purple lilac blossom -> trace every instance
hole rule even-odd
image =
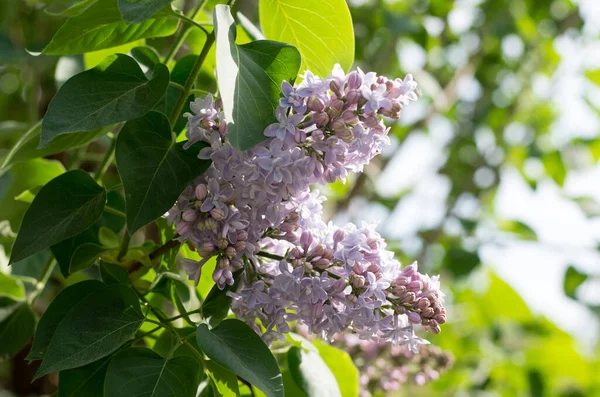
[[[416,84],[409,75],[404,79],[392,80],[359,70],[345,74],[337,64],[331,75],[323,79],[307,71],[302,82],[295,87],[285,81],[281,84],[283,97],[275,113],[277,122],[265,128],[266,141],[241,153],[229,143],[220,100],[209,97],[197,99],[191,104],[186,133],[189,142],[206,142],[210,145],[200,151],[199,157],[213,160],[211,166],[186,189],[166,216],[175,225],[179,240],[194,246],[202,258],[200,262],[185,260],[180,265],[197,284],[206,260],[214,257],[217,264],[212,276],[218,288],[234,285],[234,272],[245,269],[238,288],[230,293],[233,298],[232,310],[261,334],[257,321],[262,322],[264,339],[269,342],[283,337],[292,321],[304,324],[313,333],[329,339],[349,328],[361,338],[381,340],[407,346],[414,351],[426,341],[416,336],[414,331],[416,324],[435,334],[447,319],[437,278],[420,274],[415,264],[402,269],[372,225],[335,227],[322,221],[322,196],[309,188],[313,184],[327,184],[361,171],[389,142],[382,116],[398,119],[403,106],[416,99]]]

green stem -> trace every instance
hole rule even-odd
[[[111,207],[105,206],[104,210],[105,212],[120,216],[121,217],[126,218],[126,214],[123,212],[118,210]]]
[[[44,289],[54,269],[57,262],[54,257],[51,255],[45,266],[42,273],[39,283],[37,283],[35,291],[29,296],[29,304],[31,305],[37,297]]]
[[[131,237],[128,231],[125,231],[125,232],[122,244],[119,252],[117,257],[117,261],[121,261],[122,258],[126,255],[128,250]]]
[[[215,40],[215,36],[214,32],[207,35],[205,43],[200,54],[197,59],[191,72],[186,81],[184,88],[184,92],[181,93],[170,120],[171,125],[175,125],[176,122],[183,108],[198,74],[202,65],[208,54]]]
[[[0,171],[4,170],[7,165],[12,159],[17,152],[29,139],[37,130],[41,126],[42,120],[40,120],[21,136],[14,146],[10,149],[9,153],[5,156],[0,166]]]
[[[201,24],[186,16],[180,13],[175,12],[174,15],[178,18],[180,19],[189,26],[193,26],[198,28],[202,30],[206,35],[210,34],[207,29],[202,26]]]
[[[178,50],[185,40],[188,33],[191,28],[191,25],[187,24],[182,28],[174,44],[165,58],[164,63],[167,64],[173,60]],[[192,20],[196,17],[198,13],[202,10],[205,5],[207,0],[202,0],[194,10],[190,14],[188,18]],[[180,14],[176,14],[177,16],[182,15]]]
[[[115,155],[116,143],[117,142],[116,138],[113,138],[111,144],[111,145],[106,153],[104,158],[101,163],[94,176],[95,181],[100,181],[107,170],[110,166],[113,160]]]
[[[281,260],[285,259],[284,257],[279,255],[273,254],[263,251],[259,251],[256,255],[275,260]]]

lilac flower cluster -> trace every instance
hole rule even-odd
[[[414,352],[404,346],[394,346],[390,348],[387,344],[370,340],[361,340],[354,334],[345,333],[336,336],[333,344],[349,353],[360,371],[360,397],[370,397],[377,392],[391,393],[399,390],[402,385],[408,382],[421,386],[428,382],[436,380],[453,366],[454,358],[450,353],[442,351],[439,347],[425,344],[419,346],[418,352]]]
[[[329,338],[349,328],[364,338],[373,338],[409,345],[414,351],[423,340],[415,336],[413,324],[421,324],[426,330],[437,333],[446,319],[438,278],[419,274],[415,264],[402,269],[373,227],[348,225],[341,228],[322,222],[322,195],[309,189],[311,184],[327,184],[339,179],[343,181],[350,172],[359,172],[388,142],[387,129],[382,117],[398,118],[403,106],[416,99],[416,84],[411,77],[393,80],[358,70],[345,74],[337,64],[331,75],[324,80],[306,71],[303,81],[295,87],[284,81],[282,85],[282,98],[276,112],[278,122],[267,127],[264,142],[244,152],[236,151],[227,139],[227,127],[219,101],[209,96],[192,102],[186,132],[189,146],[197,142],[206,142],[209,146],[200,151],[199,157],[213,160],[210,168],[186,189],[166,217],[175,224],[179,239],[196,247],[203,261],[182,260],[181,265],[196,283],[206,260],[215,257],[217,265],[212,277],[220,289],[234,284],[234,271],[244,268],[244,276],[237,291],[229,293],[235,298],[232,307],[238,317],[244,319],[271,342],[289,331],[289,322],[298,321],[307,325],[312,332]]]

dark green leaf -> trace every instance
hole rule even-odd
[[[50,7],[46,7],[45,11],[51,15],[70,17],[79,15],[93,5],[93,4],[99,0],[85,0],[78,2],[67,8],[62,10],[56,11]]]
[[[35,322],[35,317],[28,304],[23,303],[7,318],[2,322],[0,324],[0,357],[6,355],[12,355],[18,352],[28,343],[34,332]]]
[[[133,347],[116,354],[111,361],[106,376],[104,397],[127,397],[136,396],[159,397],[195,397],[200,377],[200,366],[196,361],[186,356],[178,356],[170,358],[163,358],[148,348],[142,347]]]
[[[573,299],[576,299],[576,292],[580,285],[584,283],[587,279],[588,275],[579,271],[574,267],[571,264],[567,269],[564,277],[563,288],[565,295]]]
[[[113,284],[121,283],[122,284],[127,284],[129,275],[126,269],[121,266],[101,261],[100,264],[100,271],[103,282],[108,285]]]
[[[157,64],[151,80],[146,78],[136,61],[127,55],[115,54],[107,58],[94,68],[74,76],[64,84],[50,103],[42,124],[40,147],[44,147],[59,135],[92,130],[111,124],[142,116],[156,104],[164,94],[168,85],[169,76],[168,69],[163,64]]]
[[[318,352],[304,349],[293,345],[288,351],[287,357],[288,361],[288,367],[291,375],[298,387],[304,391],[308,397],[341,397],[341,393],[337,383],[336,379],[321,357]]]
[[[179,344],[179,340],[175,338],[171,332],[167,331],[160,335],[153,347],[154,351],[163,357],[167,357],[174,346]],[[173,354],[173,358],[181,355],[189,357],[197,361],[201,364],[199,357],[202,353],[195,339],[187,339],[190,344],[184,344],[177,348]],[[181,338],[184,338],[197,331],[195,327],[186,327],[184,328],[177,328],[176,331]]]
[[[202,174],[211,165],[209,161],[197,159],[197,150],[185,150],[175,142],[168,119],[161,113],[151,111],[143,117],[128,122],[118,136],[116,155],[117,166],[122,180],[126,196],[127,216],[127,226],[131,235],[141,227],[162,215],[173,205],[181,193],[193,179]]]
[[[168,118],[174,111],[179,98],[182,93],[181,89],[174,85],[170,84],[161,100],[151,109],[160,112]],[[186,101],[186,103],[177,120],[173,129],[177,133],[181,132],[184,128],[188,119],[183,116],[186,112],[191,112],[189,104],[194,100],[194,96],[190,95]]]
[[[77,235],[52,246],[51,249],[59,264],[62,273],[65,277],[68,276],[72,256],[79,246],[89,243],[96,244],[100,243],[99,235],[99,231],[101,227],[109,228],[112,232],[117,233],[121,231],[125,223],[125,219],[121,216],[105,211],[104,211],[99,219],[89,228]],[[107,192],[107,206],[118,210],[125,213],[125,203],[123,198],[119,192],[115,191]]]
[[[255,331],[243,322],[235,319],[228,319],[223,321],[211,331],[206,324],[201,324],[197,331],[197,343],[207,356],[218,364],[228,369],[259,388],[269,397],[284,397],[282,378],[276,361],[269,349]]]
[[[184,86],[197,60],[198,55],[190,54],[185,56],[178,60],[173,69],[170,77],[172,81],[182,86]]]
[[[463,276],[467,275],[479,265],[480,259],[477,252],[470,252],[459,248],[451,247],[447,251],[443,261],[443,266],[450,271],[456,276]]]
[[[49,55],[66,55],[79,54],[113,47],[145,38],[167,36],[172,34],[176,31],[179,22],[176,17],[166,12],[161,12],[143,23],[135,24],[129,24],[123,21],[118,7],[117,0],[102,0],[92,4],[79,14],[72,17],[65,22],[54,36],[42,53]]]
[[[87,280],[68,287],[61,291],[51,303],[44,313],[38,324],[33,344],[31,349],[27,357],[28,360],[39,360],[43,359],[52,338],[58,326],[70,311],[80,302],[91,293],[105,288],[104,284],[95,280]]]
[[[131,54],[140,64],[145,66],[150,69],[154,69],[156,64],[160,63],[159,55],[155,49],[151,47],[147,46],[138,46],[130,50]]]
[[[296,48],[290,45],[266,40],[253,42],[239,46],[235,44],[236,28],[228,6],[216,5],[214,12],[214,22],[216,31],[217,73],[220,94],[223,102],[224,114],[228,124],[228,137],[233,146],[240,150],[245,150],[263,141],[265,128],[276,121],[274,111],[279,103],[282,80],[292,81],[296,78],[301,62],[300,54]]]
[[[103,253],[107,251],[105,247],[92,243],[86,243],[77,247],[71,257],[69,269],[69,273],[74,273],[81,270],[85,269],[93,264]]]
[[[267,38],[291,44],[297,47],[302,56],[302,70],[309,70],[319,76],[324,77],[331,73],[334,64],[339,63],[346,71],[351,67],[354,57],[354,35],[352,19],[345,0],[260,0],[259,5],[259,11],[262,30]]]
[[[24,218],[23,223],[12,250],[11,263],[16,262],[86,230],[101,216],[106,200],[106,190],[100,186],[85,172],[81,170],[73,170],[56,177],[42,188],[27,211]]]
[[[59,372],[59,381],[57,397],[104,397],[104,383],[109,362],[111,357],[107,357],[82,367],[67,370]]]
[[[105,226],[99,228],[98,234],[98,238],[101,245],[107,248],[116,248],[120,247],[121,243],[121,239],[119,237],[114,231],[107,227],[103,227]]]
[[[119,0],[118,4],[123,20],[129,23],[139,23],[144,21],[151,17],[160,10],[168,6],[172,0]]]
[[[55,331],[36,376],[38,378],[48,373],[82,366],[98,360],[109,355],[115,351],[133,336],[144,320],[137,297],[131,288],[120,284],[115,284],[91,293],[70,310],[58,326]]]

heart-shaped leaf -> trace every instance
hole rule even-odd
[[[127,219],[128,231],[132,234],[141,227],[162,215],[173,205],[181,193],[191,181],[203,173],[211,165],[209,161],[197,159],[198,150],[193,148],[185,151],[180,144],[176,144],[168,119],[162,113],[151,111],[143,117],[127,122],[118,137],[116,151],[117,166],[122,180],[126,197]]]
[[[12,250],[11,263],[21,260],[89,228],[101,216],[106,200],[106,190],[100,186],[85,172],[81,170],[73,170],[56,177],[42,188],[25,214],[22,225]]]
[[[42,124],[40,147],[44,147],[57,136],[70,133],[94,130],[103,126],[142,116],[156,104],[164,94],[167,88],[169,80],[169,73],[167,67],[161,64],[156,65],[152,79],[148,80],[135,60],[127,55],[117,54],[108,57],[94,68],[76,75],[67,81],[61,88],[50,103]]]
[[[346,71],[351,67],[354,57],[354,34],[352,20],[346,0],[259,0],[259,13],[262,29],[267,39],[289,43],[297,47],[302,56],[302,71],[309,70],[315,74],[324,77],[331,73],[333,66],[338,62]]]
[[[228,137],[233,146],[240,150],[246,150],[266,139],[264,129],[270,124],[276,121],[274,111],[278,105],[281,92],[281,84],[283,80],[292,81],[296,78],[301,62],[300,54],[296,48],[290,45],[273,41],[261,40],[238,46],[235,42],[236,27],[228,6],[216,5],[214,12],[214,21],[216,32],[217,74],[219,89],[223,103],[224,112],[228,127]]]
[[[256,332],[243,322],[235,319],[228,319],[223,321],[216,327],[210,330],[206,324],[202,324],[198,327],[196,335],[198,344],[207,356],[218,364],[228,369],[259,388],[269,397],[284,397],[282,377],[276,361],[269,349]]]

